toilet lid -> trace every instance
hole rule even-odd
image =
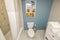
[[[28,31],[28,35],[31,37],[35,36],[34,35],[34,30],[33,29],[29,29]]]

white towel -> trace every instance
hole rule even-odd
[[[56,29],[54,28],[56,28],[60,29],[60,26],[59,22],[50,22],[48,23],[52,25],[52,28]]]

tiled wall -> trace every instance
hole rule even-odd
[[[4,2],[4,0],[0,0],[0,27],[5,35],[9,30],[10,30],[9,25],[8,17],[6,9]]]

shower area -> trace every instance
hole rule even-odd
[[[21,4],[21,0],[0,0],[0,32],[1,30],[0,34],[2,33],[2,36],[0,35],[1,39],[0,37],[0,40],[3,40],[5,37],[5,40],[18,40],[20,36],[17,35],[20,35],[23,29],[23,19],[22,14],[22,10],[21,6],[22,8]]]
[[[10,29],[10,27],[8,17],[7,12],[5,7],[4,0],[0,0],[0,27],[2,30],[4,34],[5,35]]]
[[[10,23],[9,23],[8,15],[7,14],[6,6],[5,6],[4,0],[0,0],[0,40],[1,40],[3,39],[6,38],[6,35],[10,32]],[[1,38],[3,38],[1,39]],[[2,34],[1,34],[2,33]]]

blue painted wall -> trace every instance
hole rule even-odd
[[[22,0],[22,5],[23,11],[22,9],[23,13],[24,25],[24,29],[28,29],[27,24],[27,22],[34,22],[36,25],[36,27],[33,27],[37,29],[37,30],[44,29],[46,28],[47,21],[48,23],[48,19],[50,12],[53,1],[54,0],[35,0],[37,1],[36,4],[36,13],[35,17],[29,18],[26,16],[26,11],[25,0]]]

